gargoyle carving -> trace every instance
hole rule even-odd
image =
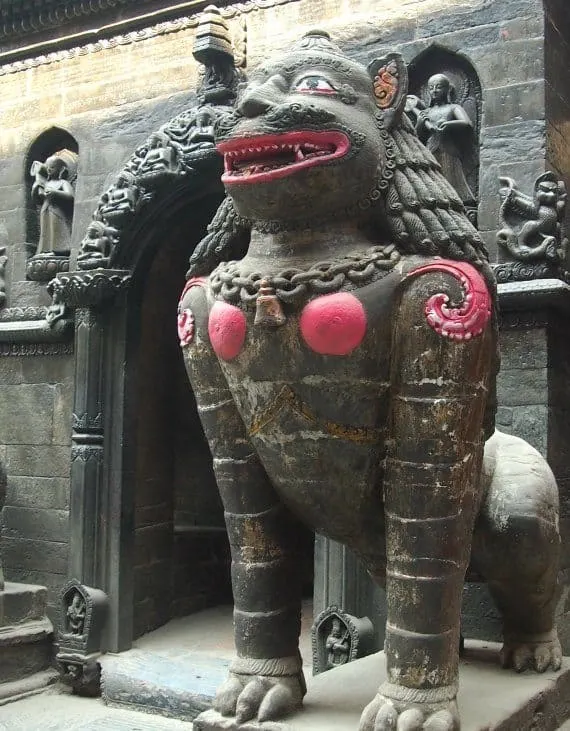
[[[554,173],[546,172],[537,178],[532,197],[519,190],[514,180],[509,177],[500,177],[502,202],[500,213],[502,227],[497,234],[497,242],[511,260],[526,261],[546,260],[554,263],[564,261],[568,242],[565,233],[564,219],[567,196],[564,182],[558,180]]]

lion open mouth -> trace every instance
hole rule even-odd
[[[285,177],[302,169],[329,162],[345,155],[350,148],[350,141],[344,133],[336,131],[296,131],[283,134],[247,137],[225,141],[218,144],[217,149],[224,157],[224,173],[221,180],[226,184],[263,182]]]

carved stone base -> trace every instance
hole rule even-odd
[[[467,641],[465,653],[460,665],[460,689],[458,699],[463,731],[480,731],[499,728],[503,731],[517,731],[534,728],[543,731],[555,731],[570,715],[567,699],[570,695],[570,663],[566,658],[561,672],[540,674],[528,673],[520,674],[502,669],[499,664],[499,644]],[[207,711],[194,720],[193,731],[357,731],[362,710],[375,695],[379,686],[386,678],[384,653],[377,653],[308,679],[308,691],[302,711],[283,721],[261,724],[254,722],[237,725],[234,719],[226,718],[212,710]]]
[[[49,281],[60,273],[69,271],[69,256],[54,255],[44,254],[40,254],[29,259],[26,266],[26,273],[27,279],[34,281],[45,282]]]
[[[47,602],[47,591],[44,587],[6,582],[4,590],[0,592],[0,698],[5,698],[14,693],[18,696],[22,691],[19,683],[36,674],[46,670],[50,667],[51,659],[53,626],[45,614]]]

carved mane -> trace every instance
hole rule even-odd
[[[441,173],[439,164],[418,138],[405,114],[392,130],[381,132],[385,142],[393,148],[390,153],[395,163],[393,173],[387,185],[379,185],[381,192],[376,208],[379,233],[383,232],[383,241],[388,236],[402,254],[440,255],[451,259],[468,261],[482,271],[494,292],[495,287],[486,249],[478,233],[467,218],[463,204],[454,189]],[[188,276],[208,275],[220,262],[242,258],[246,252],[252,224],[238,215],[230,198],[226,197],[207,229],[207,233],[190,257]]]

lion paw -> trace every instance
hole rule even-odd
[[[359,731],[457,731],[459,727],[459,718],[456,700],[433,703],[419,703],[395,701],[382,695],[378,694],[364,710],[360,720]]]
[[[257,675],[246,675],[231,673],[230,676],[218,690],[213,705],[214,709],[224,716],[235,716],[236,722],[241,724],[254,719],[260,722],[275,720],[288,715],[301,706],[304,693],[305,684],[301,672],[298,676],[276,677]]]
[[[551,632],[540,635],[526,635],[506,636],[500,653],[501,663],[504,668],[512,668],[519,672],[531,669],[541,673],[549,669],[557,671],[561,668],[562,660],[562,650],[556,631]]]

